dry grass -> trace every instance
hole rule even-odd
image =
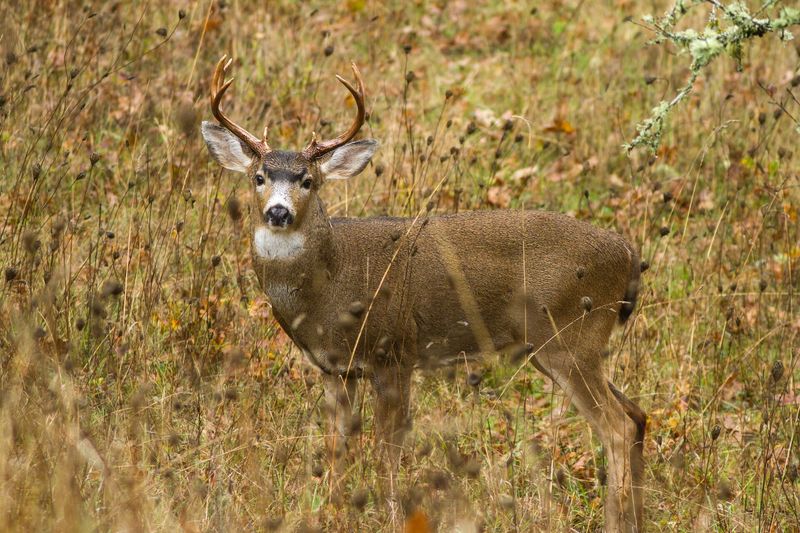
[[[650,33],[623,19],[660,11],[665,6],[642,2],[556,2],[531,10],[527,2],[372,3],[271,3],[268,9],[237,0],[186,5],[167,1],[86,5],[59,1],[4,3],[0,10],[3,73],[0,82],[0,268],[0,530],[228,530],[257,529],[394,530],[402,524],[381,498],[372,452],[369,412],[347,476],[345,502],[331,497],[327,467],[318,455],[323,447],[318,380],[273,321],[250,268],[248,213],[234,198],[247,198],[247,184],[211,163],[199,134],[199,119],[208,118],[207,83],[216,60],[225,52],[236,57],[233,114],[254,131],[269,122],[273,144],[298,149],[314,130],[326,134],[348,122],[351,110],[333,76],[355,59],[367,80],[370,118],[366,133],[383,141],[375,163],[357,180],[328,187],[325,199],[336,214],[415,214],[429,204],[436,213],[503,207],[549,208],[619,230],[637,244],[650,267],[632,328],[615,336],[609,366],[613,379],[649,413],[646,519],[651,530],[792,530],[800,519],[797,473],[800,408],[797,290],[800,253],[797,105],[798,47],[765,39],[747,51],[741,73],[727,60],[712,67],[686,105],[676,111],[657,159],[640,152],[628,159],[621,147],[653,105],[684,82],[688,60],[666,48],[645,47]],[[584,424],[535,370],[488,366],[478,387],[467,385],[467,369],[416,378],[415,425],[397,484],[403,505],[416,507],[443,530],[597,529],[602,523],[601,453]]]

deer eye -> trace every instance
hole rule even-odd
[[[255,178],[255,182],[257,186],[261,186],[264,185],[265,181],[264,177],[261,175],[256,175]]]
[[[301,183],[302,188],[307,189],[311,189],[312,184],[312,180],[311,178],[307,178]]]

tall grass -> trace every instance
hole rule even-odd
[[[625,154],[621,148],[656,103],[683,85],[687,72],[667,48],[644,47],[651,34],[629,21],[666,6],[627,2],[557,2],[532,8],[526,2],[369,3],[352,0],[342,3],[157,2],[139,3],[27,2],[0,5],[0,173],[0,530],[225,530],[256,529],[395,530],[404,515],[449,530],[597,529],[602,523],[603,463],[585,424],[536,370],[487,365],[416,377],[413,427],[399,478],[405,515],[379,498],[368,401],[342,496],[332,494],[322,451],[324,428],[317,375],[280,331],[250,269],[248,185],[211,163],[199,134],[199,120],[209,117],[207,81],[222,53],[235,57],[237,78],[230,113],[255,132],[268,122],[273,146],[298,149],[314,130],[324,135],[347,124],[352,111],[334,78],[356,60],[367,82],[369,121],[363,134],[382,140],[373,165],[349,184],[331,184],[324,193],[331,212],[340,215],[447,213],[470,209],[539,208],[561,211],[628,235],[649,265],[634,325],[614,338],[608,364],[613,380],[649,412],[646,521],[652,530],[790,530],[800,521],[797,478],[800,407],[797,291],[800,248],[797,137],[790,117],[798,117],[799,51],[795,43],[756,42],[746,53],[742,73],[731,63],[716,61],[673,116],[657,154]]]

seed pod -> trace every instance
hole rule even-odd
[[[472,372],[468,375],[467,379],[467,383],[471,386],[474,387],[478,387],[480,384],[482,380],[483,376],[478,373]]]
[[[719,482],[717,490],[719,499],[725,501],[730,501],[733,497],[733,493],[732,489],[730,485],[727,481],[723,480]]]
[[[241,205],[240,201],[235,197],[230,197],[226,204],[226,210],[230,218],[235,222],[240,220],[242,216]]]
[[[348,307],[348,312],[356,317],[360,317],[364,313],[366,306],[361,302],[356,300],[350,303]]]
[[[711,432],[711,437],[712,441],[716,441],[719,437],[721,432],[721,429],[719,425],[716,425],[712,427]]]
[[[119,296],[123,291],[124,287],[119,281],[115,280],[106,280],[103,284],[101,288],[101,293],[104,297],[111,296]]]
[[[23,247],[28,254],[32,255],[40,248],[41,244],[40,240],[37,238],[37,234],[33,231],[27,229],[22,236],[22,241]]]
[[[782,377],[784,373],[784,366],[781,360],[776,360],[772,367],[771,372],[771,376],[774,382],[779,381]]]
[[[362,511],[368,502],[369,497],[369,493],[365,488],[361,488],[354,491],[351,497],[351,504],[357,511]]]
[[[593,303],[592,299],[588,296],[583,296],[581,299],[581,308],[587,313],[591,311],[593,307]]]
[[[338,315],[337,322],[338,326],[344,329],[348,329],[354,327],[357,323],[357,318],[352,315],[351,313],[347,312],[343,312]]]

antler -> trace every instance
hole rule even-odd
[[[352,68],[358,87],[358,91],[345,79],[337,75],[336,78],[347,88],[354,98],[357,108],[357,114],[354,121],[348,130],[333,139],[326,141],[317,141],[315,134],[312,134],[312,139],[308,146],[303,150],[303,155],[310,160],[316,159],[329,152],[349,142],[358,132],[365,120],[365,91],[363,81],[359,71],[355,63],[351,63]]]
[[[211,101],[212,113],[219,123],[235,135],[258,155],[262,156],[271,150],[267,143],[267,128],[264,129],[263,139],[259,140],[256,136],[252,134],[240,126],[231,121],[220,109],[220,102],[225,92],[233,82],[233,78],[224,82],[225,75],[232,62],[232,58],[228,60],[227,55],[223,55],[217,65],[212,79],[211,88]]]

